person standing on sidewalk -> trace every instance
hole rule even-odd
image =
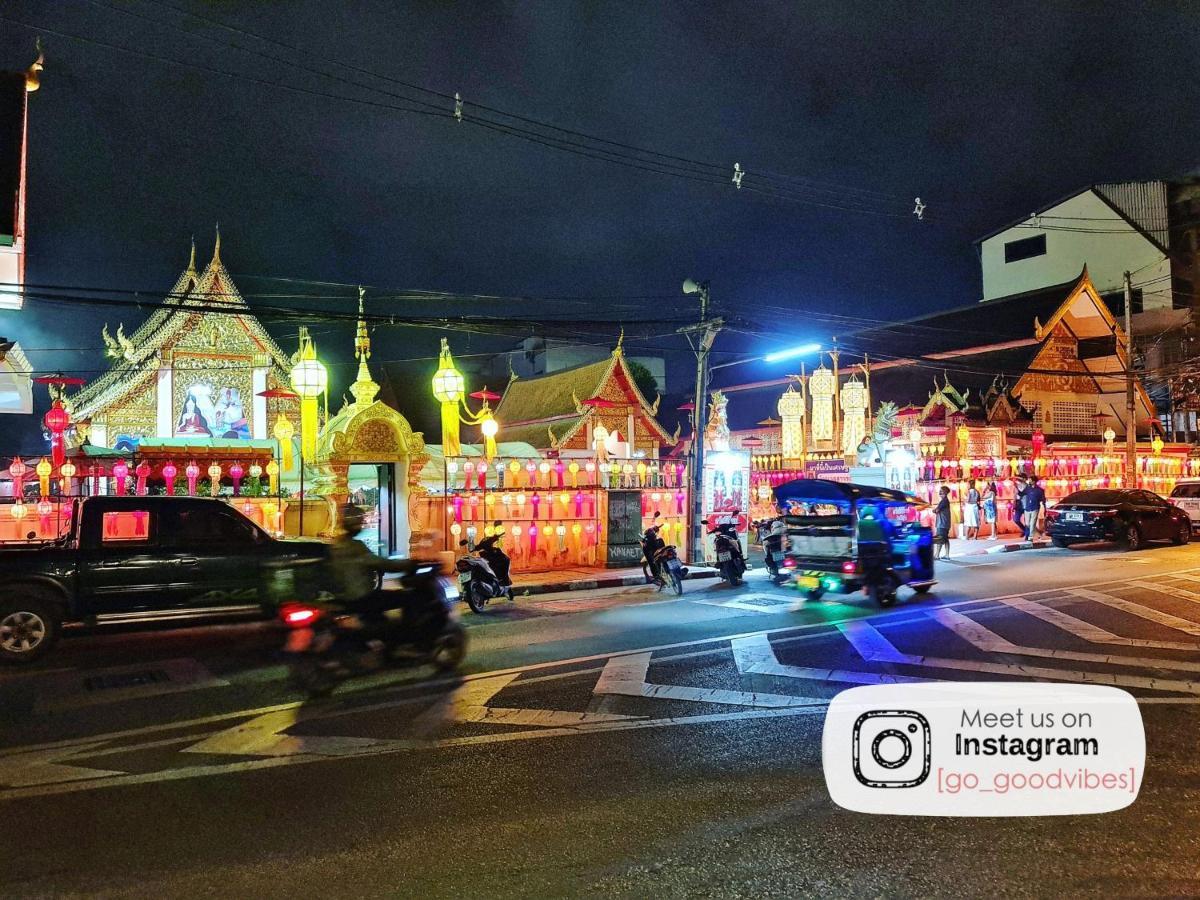
[[[935,507],[934,542],[935,558],[950,559],[949,546],[949,537],[951,526],[951,507],[949,497],[949,488],[943,485],[940,489],[940,499]]]
[[[1011,507],[1012,521],[1022,535],[1025,533],[1023,501],[1024,494],[1028,487],[1024,475],[1019,475],[1016,479],[1014,487],[1014,496]]]
[[[989,525],[991,530],[990,539],[995,540],[997,536],[997,504],[998,494],[997,487],[994,481],[989,481],[984,489],[982,500],[983,520]]]
[[[977,488],[977,484],[972,478],[970,482],[963,508],[963,521],[965,528],[965,539],[970,540],[979,539],[979,520],[981,497]]]
[[[1025,535],[1027,540],[1032,541],[1037,533],[1039,515],[1044,511],[1046,504],[1045,490],[1034,479],[1023,494],[1022,501],[1026,530]]]

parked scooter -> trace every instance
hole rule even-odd
[[[489,566],[510,600],[512,600],[511,560],[502,548],[501,543],[503,538],[502,523],[498,521],[494,523],[495,531],[493,535],[485,538],[476,545],[475,549],[478,554]]]
[[[683,579],[687,577],[688,569],[684,567],[679,559],[674,545],[667,545],[658,549],[655,553],[655,560],[659,574],[656,580],[660,591],[665,588],[669,581],[676,595],[682,596],[683,591]]]
[[[505,597],[511,598],[511,589],[504,586],[487,561],[479,556],[468,554],[460,557],[456,562],[460,595],[474,613],[481,613],[489,600]]]
[[[714,546],[720,577],[732,586],[740,585],[746,569],[746,564],[735,525],[731,523],[723,523],[708,533],[714,536]]]
[[[455,670],[465,657],[467,638],[438,576],[436,563],[413,560],[400,575],[400,589],[379,591],[352,608],[330,603],[288,602],[279,606],[279,618],[291,629],[285,647],[293,683],[313,696],[326,695],[340,682],[356,675],[371,673],[394,661],[428,662],[440,671]]]

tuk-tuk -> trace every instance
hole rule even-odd
[[[814,479],[797,479],[775,487],[774,498],[787,527],[787,544],[783,558],[784,573],[789,573],[797,588],[806,592],[809,599],[818,599],[825,593],[864,590],[879,606],[894,604],[899,586],[906,585],[919,594],[927,593],[935,583],[931,528],[920,524],[921,501],[901,491],[873,486]]]

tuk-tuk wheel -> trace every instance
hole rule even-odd
[[[921,595],[928,594],[932,588],[932,584],[924,584],[912,587],[915,593]]]
[[[824,588],[811,588],[806,593],[806,598],[810,601],[817,601],[821,599],[824,593]]]
[[[882,607],[886,607],[895,603],[897,596],[895,585],[890,580],[886,582],[872,582],[867,588],[870,599],[878,605]]]

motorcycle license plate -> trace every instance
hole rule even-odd
[[[798,576],[796,582],[799,587],[807,589],[816,589],[820,587],[821,583],[819,578],[814,576]]]
[[[464,585],[469,583],[471,580],[471,572],[464,572],[459,574],[458,579],[459,583]]]
[[[718,562],[726,562],[730,561],[731,557],[731,552],[722,552],[717,554],[717,558]]]

